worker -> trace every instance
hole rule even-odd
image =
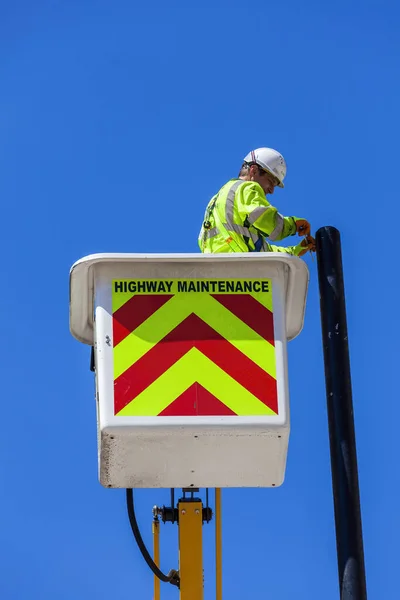
[[[309,222],[303,218],[282,216],[266,199],[266,194],[273,194],[275,187],[283,188],[287,168],[285,160],[279,152],[270,148],[258,148],[245,156],[238,178],[229,180],[208,203],[198,240],[202,253],[237,252],[283,252],[302,257],[307,251],[315,251],[315,241],[311,234]],[[269,241],[278,241],[296,234],[306,237],[296,246],[282,247],[270,244]]]

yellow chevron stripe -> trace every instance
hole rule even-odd
[[[200,384],[238,415],[244,416],[267,415],[277,414],[269,408],[197,349],[193,348],[171,367],[132,401],[119,412],[117,416],[156,416],[168,406],[195,382]]]
[[[227,309],[208,294],[179,294],[172,298],[123,340],[114,350],[114,375],[115,379],[124,372],[170,332],[174,328],[192,313],[197,315],[229,342],[274,378],[276,377],[275,350],[273,346]]]

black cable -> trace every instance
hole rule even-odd
[[[174,523],[175,522],[174,517],[174,509],[175,505],[174,496],[174,488],[171,488],[171,500],[170,505],[172,508],[172,523]]]
[[[90,362],[90,370],[91,372],[95,372],[95,359],[94,348],[92,345],[91,349]]]
[[[133,499],[133,489],[126,489],[126,494],[128,514],[130,523],[134,537],[143,557],[150,568],[153,572],[161,581],[170,583],[180,588],[180,581],[178,572],[172,569],[166,576],[157,566],[148,551],[142,539],[136,518]]]

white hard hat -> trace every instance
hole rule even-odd
[[[286,175],[287,168],[285,160],[280,153],[273,149],[264,147],[255,150],[248,153],[244,159],[245,162],[258,164],[261,168],[269,172],[279,180],[279,187],[284,188],[283,180]]]

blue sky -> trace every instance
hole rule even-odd
[[[3,600],[38,599],[42,600],[152,598],[152,576],[139,554],[129,530],[123,491],[105,490],[98,484],[95,412],[88,348],[71,338],[68,321],[68,282],[70,266],[81,257],[94,252],[197,252],[197,236],[206,202],[224,182],[236,174],[247,151],[265,145],[280,149],[289,164],[286,186],[272,197],[282,213],[309,218],[314,232],[322,225],[336,225],[342,235],[365,552],[369,598],[398,599],[397,557],[399,473],[398,462],[398,318],[395,285],[398,244],[398,156],[400,88],[399,9],[393,1],[248,3],[220,1],[154,3],[35,0],[0,4],[0,171],[2,274],[2,343],[0,347],[2,399],[0,516],[0,594]],[[292,427],[286,480],[282,488],[271,490],[231,490],[224,493],[224,598],[231,600],[253,597],[318,600],[338,599],[336,556],[316,263],[306,258],[311,277],[304,331],[289,346]],[[151,507],[169,502],[167,491],[140,491],[137,495],[138,516],[146,542],[151,544]],[[176,528],[162,527],[162,568],[176,567]],[[214,598],[212,525],[205,527],[206,600]],[[171,586],[162,586],[162,599],[179,597]]]

